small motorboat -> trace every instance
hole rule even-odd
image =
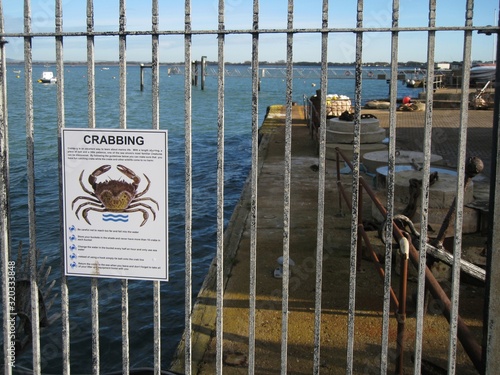
[[[39,83],[45,83],[52,84],[57,82],[57,78],[55,76],[54,78],[53,72],[49,71],[45,71],[42,73],[42,77],[39,79],[38,80]]]
[[[406,86],[410,88],[419,88],[424,87],[424,80],[414,79],[408,79],[406,82]]]
[[[470,70],[470,80],[474,82],[478,81],[479,82],[494,81],[495,79],[496,69],[496,65],[477,65],[479,66],[472,67]]]

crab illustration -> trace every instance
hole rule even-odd
[[[117,169],[132,180],[132,182],[128,182],[124,180],[117,180],[109,179],[102,182],[97,182],[97,177],[105,173],[111,169],[111,165],[102,165],[89,175],[88,180],[93,190],[93,192],[85,186],[82,180],[84,174],[84,170],[80,173],[79,181],[83,190],[89,196],[78,196],[72,202],[72,209],[74,209],[76,202],[81,201],[74,214],[79,218],[79,213],[82,209],[81,216],[91,226],[88,216],[89,211],[122,213],[141,212],[143,216],[142,226],[146,223],[149,217],[149,211],[153,216],[153,220],[157,219],[155,209],[150,205],[143,202],[148,201],[155,203],[157,211],[159,209],[159,205],[157,201],[149,197],[144,197],[144,194],[149,190],[150,184],[149,178],[144,174],[147,181],[147,185],[143,191],[138,192],[138,188],[141,180],[132,170],[122,165],[117,165]]]

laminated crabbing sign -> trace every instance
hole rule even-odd
[[[166,130],[140,130],[80,128],[76,129],[64,128],[61,133],[65,275],[76,276],[168,281],[168,135]]]

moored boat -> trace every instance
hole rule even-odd
[[[419,88],[424,87],[424,80],[410,79],[409,78],[406,82],[406,86],[410,88]]]
[[[39,79],[38,80],[39,83],[47,83],[52,84],[57,82],[57,78],[55,76],[54,78],[53,72],[49,71],[45,71],[42,73],[42,77]]]
[[[473,82],[479,82],[494,81],[495,79],[496,65],[479,65],[471,68],[470,73],[470,80]]]

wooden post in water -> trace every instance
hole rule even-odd
[[[141,63],[140,66],[140,91],[143,91],[144,87],[144,83],[143,82],[144,78],[144,74],[143,70],[144,68],[144,64]]]
[[[198,82],[198,61],[193,61],[192,64],[192,84],[193,86],[197,86]]]
[[[140,91],[143,91],[144,87],[144,68],[152,68],[152,65],[146,65],[141,63],[140,66]]]
[[[202,56],[201,61],[201,70],[200,75],[201,73],[201,90],[204,90],[205,84],[205,78],[206,58],[207,58],[206,56]]]

